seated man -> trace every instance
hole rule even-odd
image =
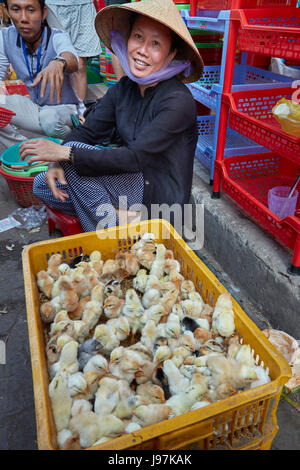
[[[16,113],[12,120],[11,124],[0,130],[0,142],[4,148],[27,139],[21,132],[25,130],[39,136],[44,135],[64,139],[72,129],[71,114],[82,114],[84,108],[83,104],[78,98],[73,85],[72,73],[78,70],[78,56],[67,33],[58,29],[50,28],[46,20],[48,10],[43,0],[5,0],[5,5],[13,25],[2,29],[0,33],[0,80],[4,79],[8,68],[11,63],[17,75],[27,86],[30,98],[19,95],[0,96],[0,105]]]

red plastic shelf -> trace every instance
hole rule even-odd
[[[191,0],[191,9],[196,8],[200,10],[216,10],[239,9],[246,9],[263,8],[296,7],[297,3],[297,0]]]
[[[276,88],[278,89],[251,90],[226,94],[222,95],[222,102],[230,106],[229,126],[233,129],[265,147],[283,156],[287,156],[296,163],[300,163],[300,139],[283,132],[279,124],[273,116],[272,109],[279,100],[283,97],[291,99],[292,95],[296,90],[292,88]]]
[[[240,206],[261,226],[265,229],[285,246],[293,250],[295,249],[297,236],[300,235],[300,196],[298,199],[296,211],[295,215],[281,219],[271,212],[268,208],[267,198],[269,189],[275,186],[285,185],[292,186],[295,180],[296,171],[300,166],[281,156],[271,153],[246,156],[231,157],[227,158],[221,163],[223,176],[222,181],[222,185],[223,191],[227,194]],[[295,253],[296,258],[300,253]],[[298,189],[300,193],[300,183]]]
[[[253,52],[259,54],[299,61],[300,57],[300,8],[270,8],[266,9],[237,10],[232,10],[230,18],[234,20],[238,20],[240,29],[239,34],[239,49],[248,52]]]
[[[0,128],[3,128],[7,126],[10,122],[15,113],[10,110],[6,109],[7,108],[0,107]]]

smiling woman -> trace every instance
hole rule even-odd
[[[162,204],[172,207],[175,203],[181,208],[189,202],[192,180],[194,155],[197,139],[196,105],[190,91],[182,84],[200,79],[203,68],[203,63],[198,51],[177,9],[172,0],[148,0],[143,2],[129,3],[106,7],[98,13],[95,23],[97,32],[103,42],[118,58],[126,74],[117,84],[110,88],[88,115],[84,124],[79,126],[65,139],[63,147],[46,143],[22,144],[22,159],[31,154],[30,161],[44,160],[52,162],[47,173],[38,175],[34,182],[34,194],[47,204],[63,212],[77,215],[85,232],[118,224],[116,209],[143,211],[142,218],[150,218],[152,208]]]

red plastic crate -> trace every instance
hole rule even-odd
[[[297,3],[297,0],[191,0],[191,11],[193,8],[194,15],[190,16],[196,16],[196,9],[203,10],[217,10],[240,9],[250,9],[263,8],[296,7]]]
[[[7,126],[10,122],[15,113],[10,110],[6,109],[7,108],[0,107],[0,128],[3,128]]]
[[[3,171],[0,166],[0,173],[6,180],[8,186],[11,192],[21,207],[28,207],[32,205],[40,206],[42,205],[41,201],[34,196],[32,188],[33,188],[33,183],[34,177],[21,177],[8,174]]]
[[[232,10],[230,18],[234,20],[238,20],[240,28],[239,33],[239,49],[248,52],[299,61],[300,57],[300,8],[271,8],[267,9]]]
[[[273,116],[272,109],[279,100],[283,97],[291,99],[292,95],[296,90],[292,88],[274,88],[276,89],[255,90],[251,90],[226,94],[222,96],[223,103],[230,106],[229,126],[233,129],[254,141],[283,156],[288,155],[289,158],[300,165],[300,139],[290,135],[282,131],[280,125]]]
[[[227,194],[240,206],[261,226],[265,229],[285,246],[295,251],[298,234],[300,237],[300,197],[298,197],[296,212],[294,216],[289,216],[283,219],[279,218],[268,209],[268,192],[271,187],[285,185],[292,186],[295,181],[296,172],[300,167],[300,163],[297,165],[286,158],[272,153],[264,154],[230,157],[223,160],[222,164],[222,189]],[[297,253],[294,253],[294,258],[300,256],[300,245]],[[300,194],[300,184],[298,184],[298,189]]]
[[[61,231],[64,236],[69,236],[84,232],[78,218],[75,216],[69,215],[58,211],[51,207],[46,205],[46,210],[48,222],[48,228],[49,236],[57,226]]]

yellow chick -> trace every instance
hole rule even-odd
[[[165,257],[164,266],[163,264],[164,272],[168,274],[172,271],[170,270],[176,270],[179,274],[181,270],[181,268],[180,263],[176,260],[173,257],[172,259],[168,258],[166,259]]]
[[[52,380],[49,385],[49,397],[50,397],[54,420],[57,432],[61,431],[69,427],[70,416],[71,412],[72,400],[65,379],[62,375],[57,375]]]
[[[118,403],[119,399],[119,391],[118,380],[110,377],[103,377],[99,382],[99,387],[96,392],[95,397],[94,410],[96,414],[101,416],[111,414],[115,409]]]
[[[138,399],[133,392],[127,382],[123,380],[118,380],[119,394],[119,399],[116,407],[113,414],[120,419],[129,418],[132,416],[132,411],[136,408],[138,403]]]
[[[165,404],[150,404],[148,405],[142,405],[136,408],[133,412],[134,417],[133,420],[142,426],[148,426],[160,422],[169,418],[171,414],[171,408]]]
[[[52,299],[52,291],[54,283],[54,281],[52,277],[44,270],[37,272],[37,285],[40,291],[45,294],[48,299]]]
[[[60,334],[56,339],[56,343],[58,352],[60,353],[64,345],[71,341],[75,340],[74,339],[73,337],[67,334]]]
[[[80,393],[84,393],[87,389],[87,383],[82,372],[78,372],[68,376],[67,383],[68,389],[71,396],[72,397],[77,394]]]
[[[87,384],[87,386],[86,390],[81,393],[76,394],[78,395],[73,396],[74,401],[76,400],[83,399],[87,401],[88,400],[93,400],[98,387],[99,380],[101,379],[101,375],[96,372],[90,371],[92,372],[85,372],[83,375],[85,380]]]
[[[60,274],[59,271],[59,265],[61,264],[62,260],[62,255],[59,253],[51,255],[48,261],[48,265],[47,272],[53,279],[57,280]]]
[[[66,372],[69,374],[73,374],[79,371],[79,367],[77,359],[78,343],[75,341],[70,341],[63,346],[61,353],[60,358],[58,362],[53,364],[50,368],[51,377],[60,373]]]
[[[173,362],[169,359],[168,359],[164,362],[163,367],[163,371],[167,377],[168,379],[169,388],[172,395],[174,395],[180,393],[181,391],[186,389],[189,385],[189,380],[180,373],[178,369]]]
[[[142,300],[142,304],[145,309],[149,309],[151,306],[156,305],[159,301],[161,297],[161,293],[160,290],[153,288],[149,288],[151,289],[146,289],[143,295]]]
[[[155,275],[159,280],[164,274],[164,265],[165,259],[166,247],[162,244],[157,244],[156,251],[156,255],[154,260],[152,263],[150,271],[150,275]]]
[[[172,416],[178,416],[185,413],[189,411],[195,402],[199,401],[205,391],[205,387],[201,384],[194,384],[184,388],[166,401],[166,405],[170,407],[172,411]]]
[[[103,439],[103,435],[104,436],[112,438],[116,437],[124,433],[125,427],[125,425],[122,420],[113,415],[107,415],[99,417],[99,423],[100,435]]]
[[[84,321],[80,320],[75,320],[73,321],[74,335],[73,333],[74,338],[79,342],[77,343],[83,343],[87,337],[89,333],[89,329],[87,324]]]
[[[144,293],[145,291],[148,277],[147,270],[145,269],[140,269],[137,273],[132,282],[133,282],[133,287],[134,289],[140,291],[138,292]]]
[[[102,314],[103,309],[100,303],[92,300],[88,301],[90,302],[87,302],[84,308],[82,316],[82,321],[86,324],[89,331],[97,324]]]
[[[252,350],[250,346],[251,345],[240,345],[240,347],[235,356],[234,357],[237,361],[247,365],[250,367],[255,367],[255,361],[252,354]]]
[[[122,309],[122,313],[126,316],[130,325],[131,327],[136,317],[140,317],[144,312],[144,309],[138,295],[134,289],[128,289],[126,292],[125,299],[125,303]]]
[[[172,356],[172,353],[169,347],[165,345],[166,346],[161,346],[156,349],[153,359],[155,365],[168,359]]]
[[[137,394],[140,402],[145,405],[152,404],[166,403],[165,402],[165,397],[163,389],[158,385],[154,384],[150,381],[146,382],[146,383],[138,385],[136,391]]]
[[[97,325],[94,331],[94,339],[96,339],[102,344],[103,348],[101,351],[104,355],[110,354],[113,350],[114,349],[119,346],[120,342],[120,341],[117,337],[113,329],[106,324],[99,324],[101,325]]]
[[[93,406],[92,403],[85,399],[76,399],[72,401],[71,414],[72,417],[76,415],[81,414],[87,411],[92,411]]]
[[[70,320],[64,320],[57,322],[53,322],[50,327],[49,333],[50,337],[54,336],[58,336],[64,334],[66,334],[73,337],[74,339],[75,333],[74,326],[74,322]]]
[[[130,326],[128,321],[126,317],[122,315],[121,316],[117,318],[113,318],[107,321],[106,325],[113,330],[118,340],[121,341],[125,340],[128,337],[130,333]]]
[[[57,434],[57,438],[58,446],[60,450],[80,450],[80,446],[79,435],[76,433],[71,432],[69,429],[63,429]]]
[[[212,329],[216,331],[219,334],[224,337],[232,336],[235,330],[234,315],[231,297],[229,293],[224,293],[219,296],[216,303],[212,317]]]
[[[100,277],[103,271],[103,262],[101,252],[97,250],[94,250],[90,255],[88,264],[96,271]]]
[[[78,414],[74,416],[70,419],[70,423],[69,428],[74,433],[78,433],[79,437],[80,443],[81,448],[89,448],[100,438],[99,419],[98,415],[92,411],[85,411],[84,413]]]
[[[101,377],[109,373],[108,362],[106,358],[100,354],[96,354],[89,359],[83,369],[83,373],[90,372],[97,372]]]
[[[182,308],[185,315],[195,319],[198,319],[201,314],[204,305],[203,301],[199,300],[192,300],[188,298],[180,302]]]

